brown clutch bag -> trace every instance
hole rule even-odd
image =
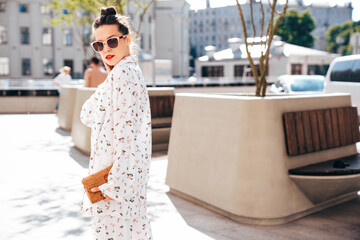
[[[112,167],[112,165],[96,173],[90,175],[82,179],[82,183],[84,186],[86,192],[89,199],[92,204],[100,201],[104,199],[105,198],[102,193],[101,191],[96,192],[92,192],[91,189],[95,187],[98,187],[103,184],[108,182],[108,175]]]

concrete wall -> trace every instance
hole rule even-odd
[[[294,168],[324,161],[357,153],[355,145],[291,157],[287,155],[282,115],[285,112],[347,106],[351,106],[350,96],[338,94],[325,95],[272,97],[261,98],[240,96],[235,94],[231,95],[196,94],[184,93],[176,95],[168,157],[169,161],[166,182],[171,189],[201,202],[206,206],[211,206],[228,214],[229,217],[240,218],[245,222],[268,223],[274,222],[281,223],[304,215],[306,211],[316,207],[289,177],[288,170]]]

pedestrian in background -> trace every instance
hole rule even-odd
[[[91,58],[90,63],[91,68],[86,69],[84,76],[85,83],[85,87],[91,87],[95,88],[102,83],[103,83],[107,76],[107,72],[106,71],[101,65],[99,58],[95,56]]]
[[[72,80],[72,78],[70,74],[71,70],[71,68],[67,66],[63,66],[59,71],[60,73],[54,78],[54,82],[57,87],[58,87],[58,92],[60,97],[61,92],[61,88],[63,85],[70,84]],[[59,107],[59,103],[58,102],[54,111],[54,113],[57,113]]]
[[[149,97],[143,75],[139,67],[136,54],[138,49],[136,35],[131,26],[129,18],[116,14],[115,7],[101,8],[101,14],[93,23],[95,42],[91,43],[92,48],[99,53],[108,72],[106,80],[98,87],[93,95],[84,103],[81,113],[81,121],[92,129],[91,140],[91,150],[89,166],[89,175],[112,165],[108,178],[108,182],[91,190],[94,192],[101,191],[105,199],[92,205],[85,194],[82,206],[83,212],[88,213],[92,216],[92,223],[94,238],[100,240],[110,239],[119,240],[152,240],[150,223],[147,216],[146,195],[152,149],[151,120]]]
[[[71,68],[67,66],[63,66],[59,71],[60,72],[54,79],[55,85],[59,87],[63,86],[61,85],[70,84],[72,79],[72,78],[70,74],[71,70]]]

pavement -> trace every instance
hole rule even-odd
[[[0,115],[0,185],[1,192],[0,197],[0,240],[41,240],[50,239],[83,240],[92,238],[90,218],[80,215],[80,204],[83,194],[81,179],[87,174],[88,156],[82,154],[73,147],[70,133],[58,128],[57,118],[55,114],[15,114],[11,115]],[[167,155],[166,151],[153,152],[148,193],[148,211],[151,221],[154,240],[204,240],[209,239],[224,240],[257,239],[360,239],[360,196],[356,199],[286,224],[275,226],[257,226],[240,224],[211,211],[180,198],[170,193],[165,181],[167,164]]]

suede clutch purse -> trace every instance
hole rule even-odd
[[[98,187],[103,184],[108,182],[108,175],[112,167],[112,165],[96,173],[90,175],[82,179],[82,183],[89,199],[92,204],[93,204],[102,200],[105,199],[101,191],[96,192],[92,192],[91,189],[95,187]]]

